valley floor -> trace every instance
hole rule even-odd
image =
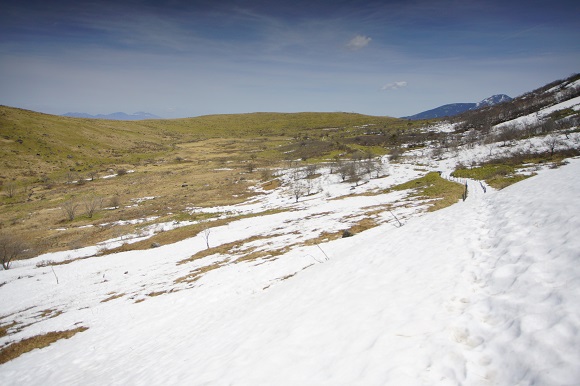
[[[17,313],[23,326],[35,316],[43,320],[22,331],[30,335],[85,326],[88,330],[0,365],[0,384],[93,384],[128,385],[132,384],[337,385],[575,385],[580,377],[580,206],[580,159],[573,159],[559,169],[542,171],[536,176],[500,191],[483,190],[477,182],[469,182],[469,199],[437,212],[409,218],[401,228],[390,222],[351,237],[313,245],[299,245],[274,258],[228,264],[228,257],[218,255],[180,265],[175,264],[205,247],[200,237],[149,251],[135,251],[80,260],[61,266],[37,268],[31,263],[2,273],[7,281],[1,288],[3,323]],[[272,216],[243,220],[212,236],[216,242],[244,229],[254,234],[273,230]],[[214,263],[218,266],[187,285],[174,285],[176,278]],[[332,200],[326,210],[310,214],[320,218],[320,226],[346,203]],[[273,216],[295,229],[300,236],[300,219],[288,211]],[[394,197],[351,197],[352,201],[367,200],[363,206],[390,203]],[[267,240],[274,245],[292,244],[287,235]],[[255,248],[264,248],[259,239]]]

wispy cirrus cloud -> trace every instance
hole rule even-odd
[[[356,51],[361,49],[365,47],[370,43],[372,39],[370,37],[362,35],[357,35],[349,41],[346,45],[346,46],[349,50]]]
[[[407,82],[405,81],[398,81],[396,82],[388,83],[381,87],[381,90],[384,91],[391,90],[395,90],[403,88],[407,86]]]

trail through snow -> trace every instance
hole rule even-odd
[[[329,260],[319,263],[309,256],[322,253],[315,246],[295,248],[277,260],[256,265],[235,264],[207,273],[195,288],[155,297],[137,304],[121,298],[70,313],[42,325],[48,330],[69,328],[79,322],[90,328],[68,340],[60,341],[44,349],[31,352],[0,366],[0,384],[52,384],[115,385],[148,384],[245,385],[576,385],[580,377],[580,226],[580,160],[575,159],[558,170],[549,170],[501,191],[483,190],[478,181],[468,181],[469,193],[467,200],[445,209],[411,220],[400,229],[387,224],[351,237],[320,245]],[[115,255],[89,262],[72,263],[94,273],[98,264],[114,264]],[[5,300],[18,299],[16,283],[8,283],[2,289]],[[293,267],[290,273],[271,286],[265,278],[279,277],[282,267]],[[74,291],[78,288],[61,286],[58,291]],[[143,260],[156,251],[141,251]]]

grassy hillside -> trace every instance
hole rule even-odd
[[[134,231],[135,224],[109,227],[101,224],[154,217],[161,221],[193,219],[186,209],[195,206],[208,206],[241,202],[256,193],[249,188],[260,181],[272,181],[271,169],[297,159],[310,163],[331,159],[383,154],[400,145],[399,136],[421,123],[386,117],[377,117],[348,113],[261,113],[207,116],[175,120],[112,121],[54,116],[10,107],[0,106],[0,218],[0,233],[14,234],[34,248],[34,253],[84,246]],[[95,199],[100,201],[99,207],[108,208],[89,215],[86,207]],[[63,208],[70,203],[75,205],[74,220],[70,219]],[[145,197],[156,197],[151,200],[135,201]]]
[[[367,125],[377,131],[384,132],[406,128],[407,122],[387,117],[376,117],[346,113],[262,113],[206,116],[186,119],[135,121],[115,121],[61,117],[8,107],[0,106],[0,139],[2,146],[0,157],[0,179],[30,177],[72,171],[82,172],[105,165],[131,164],[136,165],[142,162],[173,154],[177,145],[216,138],[245,139],[249,138],[280,137],[287,139],[327,138],[331,135],[341,138],[364,133],[360,126]]]

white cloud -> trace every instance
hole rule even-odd
[[[384,86],[380,89],[384,91],[387,90],[396,90],[407,86],[407,82],[405,81],[396,81],[398,82],[389,83],[384,85]]]
[[[354,51],[359,50],[365,47],[369,44],[372,39],[369,37],[362,35],[357,35],[352,39],[350,40],[346,46],[349,49]]]

